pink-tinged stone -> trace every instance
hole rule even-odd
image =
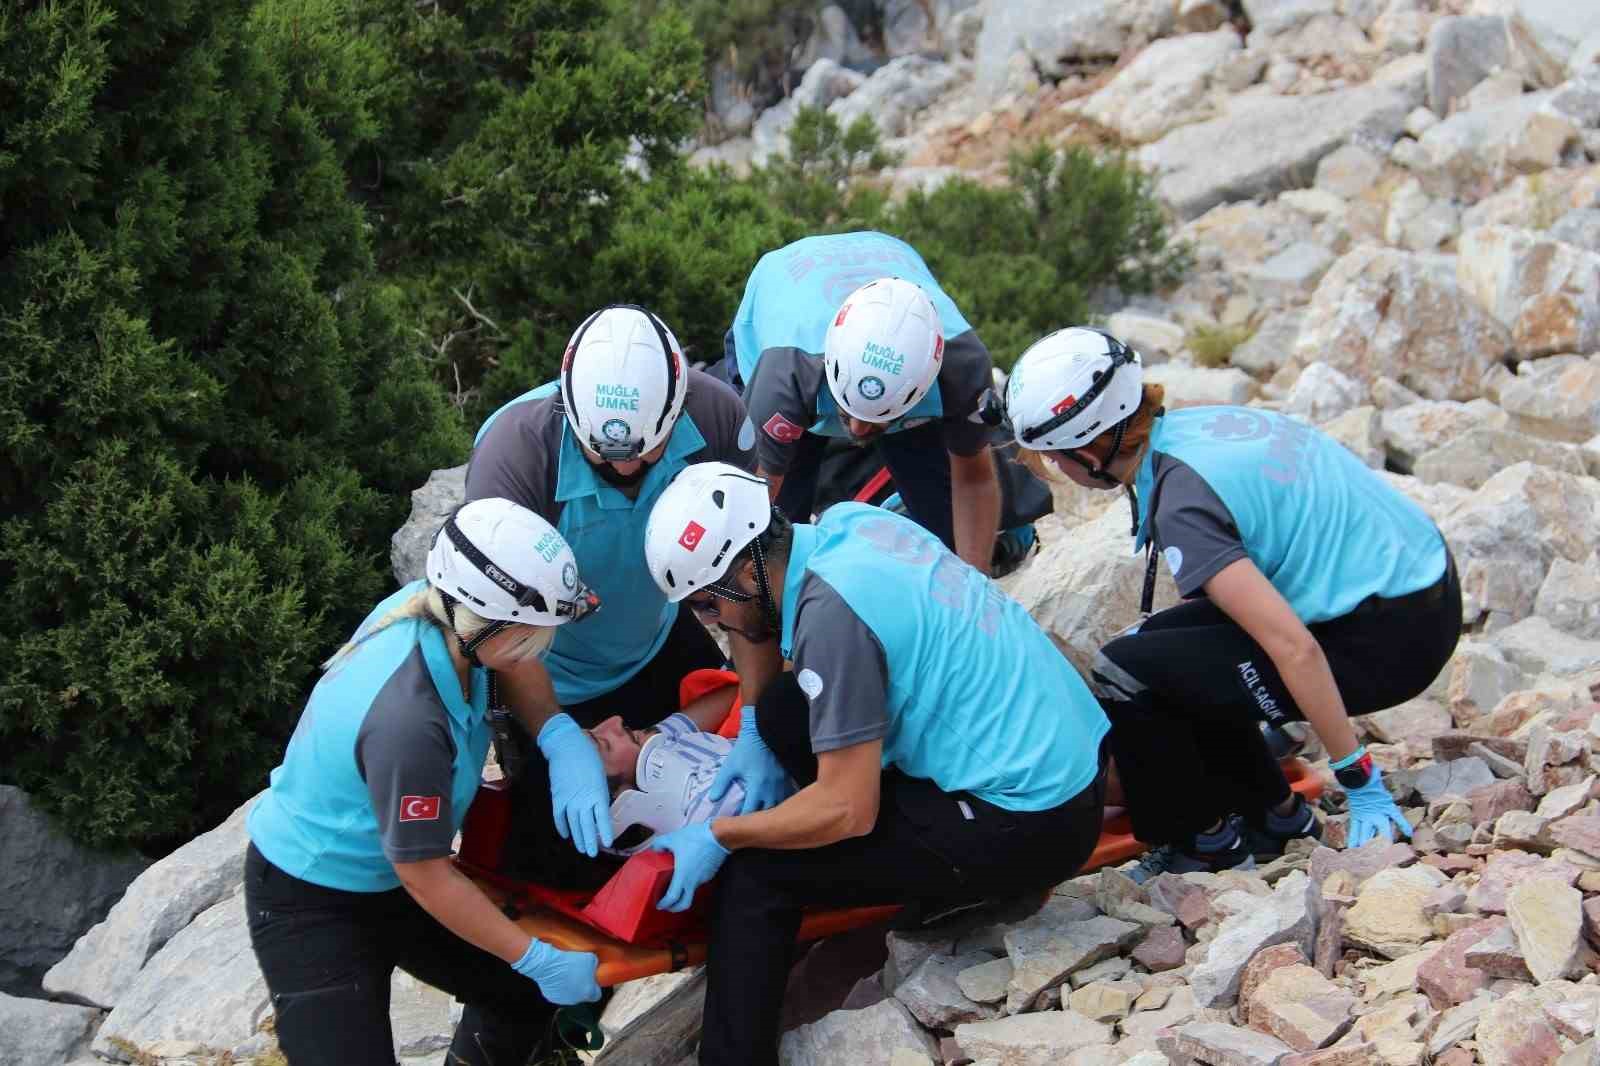
[[[1297,965],[1275,969],[1254,991],[1254,996],[1247,1006],[1250,1027],[1273,1034],[1296,1051],[1316,1050],[1330,1045],[1349,1028],[1357,1002],[1356,996],[1337,986],[1308,966]]]
[[[1382,1066],[1384,1060],[1380,1057],[1374,1043],[1360,1042],[1321,1050],[1290,1054],[1280,1061],[1279,1066]]]
[[[1483,971],[1487,977],[1527,982],[1531,982],[1533,978],[1527,967],[1527,961],[1514,931],[1509,925],[1503,928],[1497,928],[1467,948],[1464,957],[1468,966]]]
[[[1483,867],[1482,859],[1459,853],[1424,856],[1419,861],[1452,876],[1458,873],[1476,872]]]
[[[1318,924],[1312,959],[1314,968],[1325,977],[1331,978],[1342,952],[1345,904],[1325,898],[1318,903]]]
[[[1559,1033],[1576,1042],[1582,1042],[1594,1035],[1596,1024],[1596,1002],[1592,997],[1544,1005],[1545,1017]]]
[[[1511,810],[1530,811],[1535,807],[1535,799],[1520,780],[1503,780],[1471,790],[1466,797],[1472,808],[1472,819],[1475,824],[1493,824],[1503,814]]]
[[[1596,858],[1600,858],[1600,816],[1573,815],[1551,823],[1546,829],[1547,836],[1557,843]]]
[[[1203,889],[1175,874],[1163,873],[1146,884],[1146,893],[1150,905],[1173,916],[1187,929],[1196,929],[1212,919],[1209,901]]]
[[[1187,947],[1180,929],[1174,926],[1153,926],[1132,953],[1132,958],[1153,973],[1162,972],[1180,967],[1185,964]]]
[[[1335,871],[1342,870],[1351,873],[1356,888],[1379,871],[1387,868],[1407,866],[1416,859],[1415,851],[1405,843],[1376,843],[1350,850],[1337,850],[1327,847],[1318,847],[1312,852],[1307,871],[1312,881],[1320,887],[1328,876]]]
[[[1490,855],[1479,882],[1469,893],[1468,906],[1481,913],[1505,914],[1507,894],[1519,882],[1534,876],[1552,876],[1563,879],[1568,886],[1574,884],[1581,871],[1576,867],[1559,859],[1546,858],[1519,851],[1499,851]]]
[[[1275,970],[1292,965],[1307,965],[1308,961],[1296,943],[1273,945],[1256,953],[1246,965],[1241,978],[1238,1002],[1247,1006],[1251,1001],[1257,987]]]
[[[1593,944],[1600,945],[1600,897],[1592,897],[1584,901],[1582,908],[1585,934]]]
[[[1483,1013],[1475,1034],[1479,1057],[1485,1066],[1551,1066],[1562,1054],[1561,1042],[1534,1000],[1528,995],[1516,993],[1490,1004]]]
[[[1435,1066],[1474,1066],[1475,1060],[1473,1053],[1465,1048],[1454,1047],[1433,1060]]]
[[[1448,731],[1432,739],[1432,755],[1436,762],[1453,760],[1466,757],[1471,754],[1470,748],[1475,743],[1481,744],[1493,752],[1521,764],[1526,756],[1527,742],[1485,732],[1459,731]]]
[[[1465,956],[1466,950],[1500,928],[1510,926],[1505,918],[1497,917],[1484,920],[1451,935],[1437,952],[1419,968],[1417,976],[1419,990],[1425,994],[1435,1009],[1444,1010],[1469,1000],[1488,984],[1488,977],[1482,970],[1467,966]]]

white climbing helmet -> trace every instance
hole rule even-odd
[[[687,367],[677,340],[657,316],[637,305],[612,305],[594,312],[573,333],[564,352],[560,380],[561,397],[568,422],[577,439],[607,461],[632,461],[667,440],[683,408],[687,387]]]
[[[707,462],[687,466],[662,492],[652,508],[645,531],[645,551],[648,570],[669,601],[677,603],[696,590],[719,580],[737,555],[768,527],[772,515],[767,481],[727,463]]]
[[[1069,327],[1050,333],[1030,346],[1019,358],[1006,382],[1005,411],[1020,447],[1042,451],[1078,449],[1134,414],[1142,398],[1143,373],[1140,355],[1109,334],[1089,327]]]
[[[850,417],[874,423],[887,423],[905,414],[925,395],[936,378],[941,365],[944,342],[939,315],[923,289],[911,281],[893,277],[878,279],[857,289],[841,304],[826,334],[824,350],[825,377],[835,401]]]
[[[488,621],[553,626],[580,619],[598,607],[598,599],[580,581],[572,549],[557,530],[536,513],[504,498],[487,498],[466,503],[437,530],[426,561],[426,577],[433,586]]]
[[[610,806],[614,834],[619,841],[631,829],[639,825],[650,830],[650,835],[609,850],[628,856],[646,847],[654,837],[683,827],[737,814],[744,797],[743,785],[733,783],[718,803],[710,802],[709,794],[718,773],[734,742],[714,733],[694,732],[668,734],[664,732],[648,738],[640,749],[635,768],[635,787],[621,791]]]

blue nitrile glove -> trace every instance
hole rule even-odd
[[[735,781],[743,782],[745,794],[739,813],[746,814],[776,806],[784,799],[788,788],[788,777],[758,732],[754,706],[746,705],[741,709],[740,730],[734,746],[713,781],[708,798],[713,805],[721,800]]]
[[[609,847],[613,842],[609,792],[601,758],[593,742],[569,715],[559,712],[548,720],[538,733],[537,744],[548,762],[555,827],[564,839],[571,839],[575,847],[589,857],[596,857],[600,845]]]
[[[1349,817],[1346,848],[1356,848],[1381,835],[1385,840],[1394,839],[1388,830],[1392,824],[1403,837],[1411,837],[1411,826],[1385,787],[1380,770],[1375,764],[1370,764],[1367,782],[1354,788],[1347,787]]]
[[[598,1000],[602,993],[596,981],[598,958],[594,953],[559,950],[535,937],[520,959],[510,965],[514,970],[536,982],[545,999],[554,1004],[567,1005]]]
[[[650,850],[671,852],[674,858],[673,876],[667,889],[657,904],[658,909],[675,912],[685,911],[692,904],[696,890],[715,876],[729,853],[716,839],[708,823],[702,822],[685,827],[657,837],[650,843]]]

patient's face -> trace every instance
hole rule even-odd
[[[620,789],[634,787],[636,763],[641,746],[651,731],[630,729],[624,725],[620,716],[611,716],[588,731],[600,754],[603,768],[614,796]]]

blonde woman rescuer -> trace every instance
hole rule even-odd
[[[475,796],[491,735],[488,711],[495,703],[494,672],[543,653],[558,626],[581,619],[598,604],[579,580],[572,552],[557,530],[532,512],[502,498],[468,502],[439,530],[428,556],[426,579],[409,584],[375,607],[315,687],[269,788],[249,815],[245,886],[250,938],[273,1000],[278,1041],[292,1066],[393,1066],[395,1055],[389,1017],[390,978],[396,967],[456,996],[466,1005],[446,1061],[455,1066],[524,1066],[549,1031],[555,1005],[598,999],[595,955],[559,950],[524,933],[451,865],[452,842]]]

